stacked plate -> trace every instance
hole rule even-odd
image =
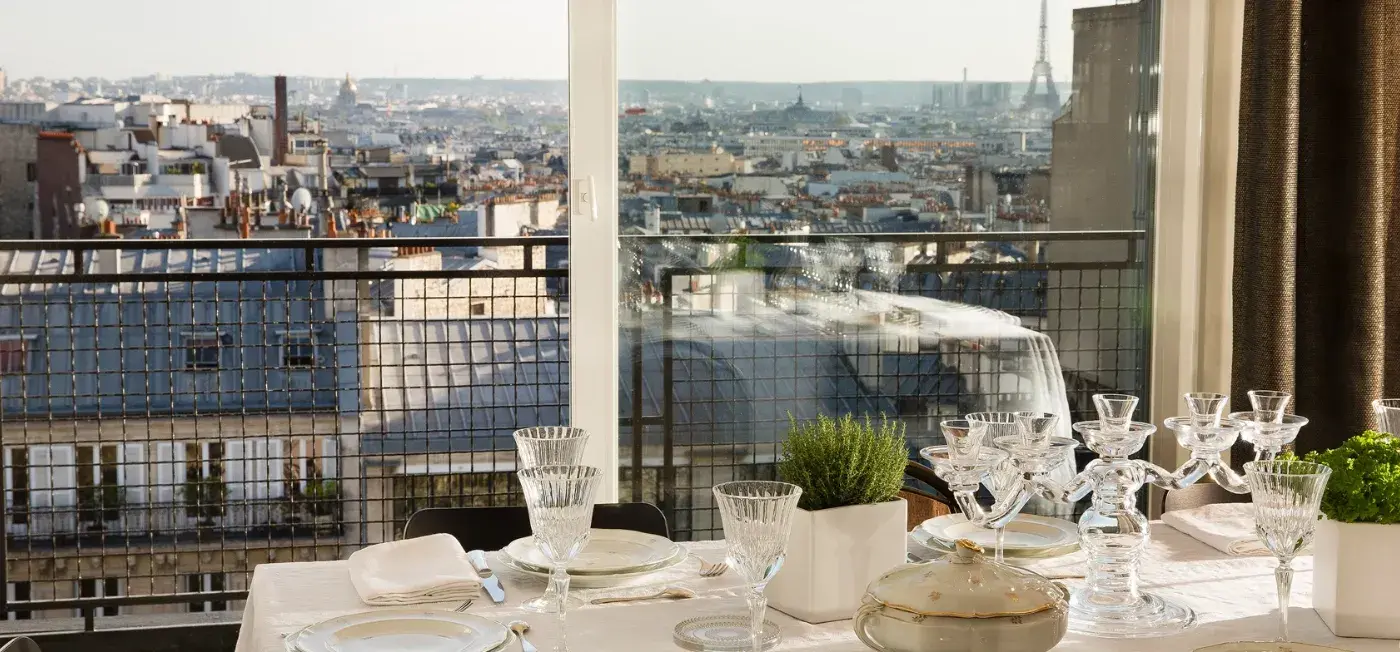
[[[500,623],[469,613],[403,609],[388,609],[336,617],[307,627],[285,638],[286,652],[383,652],[387,650],[411,652],[497,652],[505,649],[512,637],[508,628]]]
[[[665,570],[685,561],[687,555],[683,547],[666,538],[650,534],[625,530],[592,529],[588,544],[567,569],[573,585],[588,587],[611,586],[633,578]],[[508,566],[523,573],[547,578],[551,571],[550,562],[530,536],[513,541],[502,550]]]
[[[1067,520],[1025,514],[1019,514],[1005,528],[1003,554],[1006,559],[1039,559],[1063,556],[1079,549],[1078,525]],[[963,514],[941,516],[925,521],[910,534],[912,538],[925,547],[944,552],[952,552],[958,539],[970,539],[990,553],[996,546],[996,531],[970,524]]]

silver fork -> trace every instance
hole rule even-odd
[[[723,562],[715,563],[711,563],[702,558],[697,555],[693,555],[701,563],[699,574],[701,577],[708,578],[718,577],[724,574],[729,568],[727,564]]]
[[[473,603],[473,599],[467,599],[460,605],[454,609],[454,612],[463,612],[467,610],[471,605]]]

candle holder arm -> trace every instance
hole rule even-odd
[[[976,499],[975,490],[954,489],[954,498],[968,521],[980,527],[991,528],[1002,527],[1016,516],[1033,495],[1027,483],[1022,481],[1002,499],[997,501],[989,508],[984,508]]]
[[[1235,494],[1247,494],[1250,490],[1247,482],[1243,477],[1221,461],[1211,467],[1209,471],[1209,477],[1225,490]]]
[[[1156,486],[1169,490],[1181,490],[1194,484],[1207,474],[1219,462],[1200,458],[1193,457],[1174,472],[1169,472],[1161,467],[1144,460],[1137,460],[1146,473],[1148,482]]]
[[[1068,483],[1061,485],[1050,479],[1048,474],[1037,474],[1027,480],[1033,487],[1036,494],[1050,501],[1065,504],[1072,504],[1084,498],[1093,491],[1095,483],[1094,469],[1101,464],[1101,460],[1094,459]]]

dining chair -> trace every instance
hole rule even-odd
[[[907,501],[907,530],[911,531],[928,519],[958,511],[950,489],[946,482],[936,476],[930,468],[914,460],[909,460],[905,468],[906,483],[898,495]]]
[[[0,646],[0,652],[41,652],[39,645],[31,639],[27,637],[20,636],[11,639],[2,646]]]
[[[422,508],[411,515],[405,527],[404,538],[412,538],[441,533],[453,534],[465,550],[499,550],[515,540],[531,534],[527,508],[523,506],[495,506],[487,507]],[[664,514],[657,506],[647,503],[636,503],[595,504],[592,522],[592,528],[630,530],[669,538],[669,528]]]
[[[1251,498],[1248,494],[1235,494],[1227,491],[1213,482],[1203,481],[1182,489],[1166,492],[1163,504],[1163,512],[1194,508],[1216,503],[1239,503],[1250,502]]]

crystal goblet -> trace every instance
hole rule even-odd
[[[1253,461],[1244,463],[1245,476],[1250,488],[1255,509],[1256,530],[1261,541],[1280,562],[1275,572],[1280,612],[1280,642],[1289,642],[1288,613],[1293,572],[1292,561],[1297,554],[1311,543],[1318,519],[1320,503],[1332,470],[1325,465],[1295,460],[1274,459],[1267,461]]]
[[[549,581],[558,597],[557,610],[560,640],[557,650],[565,650],[564,626],[570,577],[566,567],[588,544],[594,503],[593,498],[603,474],[597,467],[553,465],[520,470],[518,474],[528,511],[532,534],[539,549],[551,563],[552,569]]]
[[[532,468],[540,466],[569,465],[582,465],[584,451],[589,435],[585,430],[579,428],[558,426],[524,428],[514,431],[513,437],[516,444],[519,461],[519,468]]]
[[[1183,395],[1191,416],[1191,425],[1195,428],[1213,428],[1218,427],[1229,400],[1228,395],[1210,392],[1188,392]]]
[[[752,646],[754,652],[762,651],[764,642],[763,632],[766,603],[764,588],[781,567],[785,554],[791,527],[791,519],[802,493],[802,488],[789,483],[766,481],[736,481],[716,485],[713,490],[722,518],[729,565],[736,570],[748,585],[747,598]]]
[[[573,466],[582,464],[588,433],[581,428],[555,426],[525,428],[514,431],[513,438],[516,444],[519,470],[545,466]],[[560,608],[560,600],[555,583],[548,583],[544,594],[523,604],[522,608],[541,613],[556,613]],[[576,601],[572,606],[580,606],[582,602]]]
[[[1400,399],[1392,398],[1383,398],[1372,401],[1372,407],[1377,419],[1377,428],[1380,432],[1389,433],[1396,436],[1400,436]]]

